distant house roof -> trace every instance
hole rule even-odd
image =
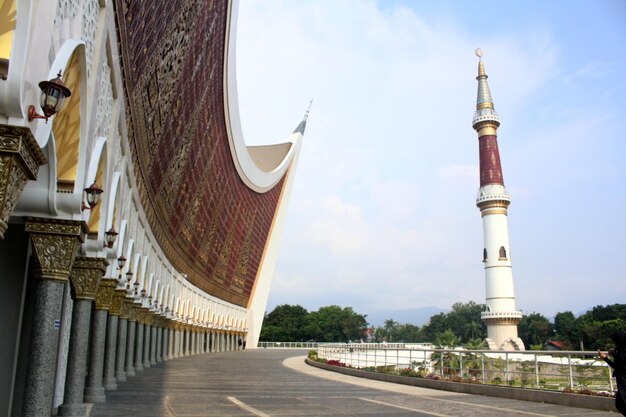
[[[551,340],[547,342],[547,349],[566,350],[566,348],[562,341],[553,341]]]

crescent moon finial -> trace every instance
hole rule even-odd
[[[476,55],[480,60],[483,56],[483,52],[480,48],[476,48],[475,53]]]

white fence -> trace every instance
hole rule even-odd
[[[282,348],[280,349],[286,348],[309,349],[314,349],[318,347],[319,343],[317,342],[258,342],[257,348],[261,349],[266,348]]]
[[[604,361],[598,358],[596,352],[570,351],[521,351],[509,352],[484,350],[446,349],[435,349],[431,344],[340,344],[320,343],[317,349],[319,357],[328,360],[335,360],[352,367],[374,371],[461,381],[532,388],[548,390],[560,390],[604,392],[613,394],[615,385],[610,368]]]

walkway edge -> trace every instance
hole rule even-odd
[[[368,379],[405,385],[469,394],[552,404],[574,407],[617,412],[614,403],[614,398],[608,397],[602,397],[556,392],[543,391],[531,389],[473,384],[408,377],[371,372],[350,368],[333,366],[313,361],[306,357],[305,362],[312,367],[347,375]]]

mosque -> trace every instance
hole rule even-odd
[[[306,115],[293,132],[277,132],[284,140],[268,146],[246,146],[240,126],[235,71],[236,0],[204,2],[177,0],[60,0],[56,1],[0,0],[0,264],[2,268],[0,366],[0,416],[84,416],[87,403],[104,402],[108,391],[117,389],[117,383],[159,362],[186,355],[256,346],[259,336],[306,121]]]
[[[0,293],[0,414],[15,417],[86,416],[87,403],[103,402],[119,382],[162,361],[199,353],[228,351],[257,346],[308,112],[292,133],[282,132],[284,140],[267,146],[247,146],[242,135],[237,98],[235,51],[237,1],[133,0],[0,0],[0,259],[2,286]],[[482,317],[488,327],[490,349],[524,349],[516,329],[522,313],[515,308],[506,216],[510,199],[503,182],[496,136],[499,123],[480,60],[477,104],[473,124],[479,138],[481,182],[477,202],[483,221],[487,308]]]

